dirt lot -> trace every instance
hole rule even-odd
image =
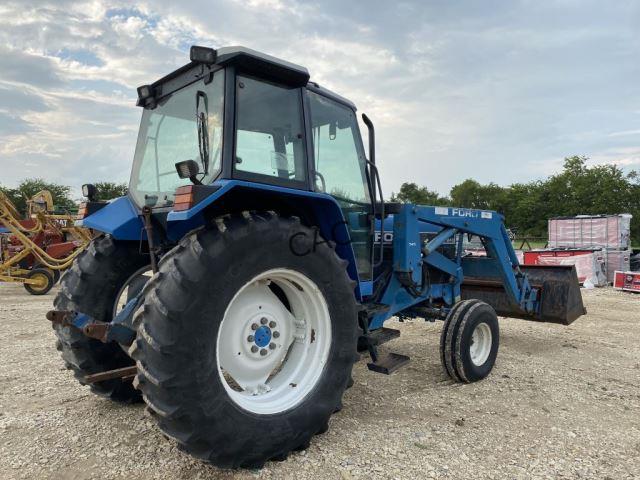
[[[329,432],[315,438],[309,450],[293,454],[286,462],[270,463],[261,471],[221,471],[184,455],[157,430],[142,406],[120,406],[94,396],[75,382],[70,372],[65,370],[54,346],[54,335],[44,316],[56,292],[44,297],[32,297],[18,285],[0,285],[0,325],[4,334],[0,347],[0,478],[120,479],[173,478],[440,478],[640,478],[640,296],[606,289],[583,292],[589,314],[568,327],[532,323],[507,319],[501,322],[501,346],[496,368],[488,379],[473,385],[458,385],[446,380],[440,365],[437,347],[441,325],[412,322],[392,325],[402,330],[402,337],[388,344],[389,349],[412,356],[411,364],[389,377],[368,372],[363,361],[355,367],[355,385],[346,394],[343,411],[333,416]]]

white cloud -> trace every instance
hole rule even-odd
[[[90,180],[127,179],[140,111],[134,107],[136,86],[152,81],[187,62],[189,44],[220,46],[240,43],[309,67],[314,80],[353,100],[376,123],[379,157],[387,191],[397,190],[402,181],[417,181],[446,194],[450,186],[469,177],[501,183],[527,180],[560,170],[564,155],[583,154],[603,162],[638,168],[638,124],[640,31],[629,20],[640,13],[640,6],[632,4],[610,6],[591,1],[577,3],[516,1],[508,4],[489,2],[352,2],[325,0],[321,3],[286,0],[197,0],[193,1],[149,0],[135,3],[117,0],[31,0],[26,8],[23,2],[11,1],[0,4],[0,114],[0,183],[16,183],[27,172],[74,184]]]
[[[607,149],[601,152],[597,152],[589,158],[593,164],[614,164],[620,167],[627,167],[636,169],[640,168],[640,145],[637,146],[614,148]]]
[[[637,129],[633,130],[626,130],[615,132],[610,133],[608,136],[610,137],[614,137],[636,135],[640,135],[640,129]]]

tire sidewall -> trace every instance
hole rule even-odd
[[[74,266],[62,275],[61,284],[66,284],[67,289],[60,292],[54,302],[57,309],[64,310],[74,310],[87,314],[95,320],[102,322],[111,322],[113,318],[113,309],[117,295],[135,272],[149,265],[149,258],[140,254],[135,246],[128,243],[120,243],[106,236],[94,239],[90,245],[74,262]],[[113,245],[113,251],[106,255],[95,256],[92,252],[99,248],[98,243]],[[89,280],[76,272],[85,269],[92,272]],[[75,294],[69,296],[69,291]]]
[[[182,312],[169,312],[189,321],[182,322],[160,321],[162,327],[146,321],[144,326],[153,333],[156,328],[162,328],[160,334],[182,343],[180,364],[191,366],[181,395],[192,396],[200,403],[200,412],[190,412],[192,422],[210,423],[206,428],[214,438],[217,430],[235,430],[238,440],[250,444],[256,431],[262,432],[260,442],[264,450],[274,452],[287,451],[297,447],[303,439],[316,432],[324,425],[318,425],[318,418],[324,424],[339,403],[349,380],[356,353],[357,333],[357,311],[352,284],[334,251],[326,244],[314,245],[315,241],[310,229],[279,220],[280,227],[263,230],[249,227],[249,232],[228,231],[221,246],[220,233],[213,229],[198,232],[198,239],[209,259],[208,278],[196,280],[182,287],[180,293],[188,296]],[[229,304],[240,289],[258,275],[276,268],[290,269],[306,276],[318,287],[323,296],[329,311],[331,328],[331,343],[326,363],[315,385],[297,405],[283,412],[271,414],[258,414],[244,409],[229,396],[218,370],[216,349],[219,329]],[[168,276],[170,281],[159,281],[156,292],[160,300],[176,293],[170,291],[180,287],[176,273],[176,263],[161,262],[160,271]],[[307,255],[295,255],[289,245],[291,237],[301,231],[306,233],[295,240],[301,242],[294,251],[300,252],[310,250]],[[190,273],[184,270],[182,276],[188,278]],[[216,412],[203,417],[201,412]],[[265,456],[263,451],[255,454]]]
[[[476,309],[470,310],[468,316],[460,327],[461,329],[458,339],[459,357],[462,363],[465,376],[467,380],[472,382],[482,379],[489,375],[495,363],[499,346],[499,326],[496,314],[491,307],[485,304],[481,304]],[[487,324],[491,332],[492,338],[491,348],[488,357],[482,365],[478,366],[472,361],[470,351],[472,335],[476,327],[482,323]]]
[[[60,290],[54,300],[54,307],[58,310],[71,310],[84,313],[98,321],[111,322],[115,296],[132,273],[149,263],[148,257],[141,255],[136,244],[129,242],[118,242],[107,234],[93,239],[89,246],[74,261],[71,267],[64,272],[60,280]],[[133,360],[127,356],[119,344],[112,342],[105,344],[98,340],[87,337],[75,327],[57,325],[53,325],[63,358],[81,384],[86,384],[84,379],[86,375],[133,365]],[[119,402],[129,403],[142,400],[140,392],[134,389],[129,380],[113,379],[89,385],[91,390],[97,394]]]

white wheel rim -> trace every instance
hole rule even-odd
[[[133,281],[138,279],[140,277],[146,277],[146,281],[150,280],[153,275],[153,273],[150,266],[145,266],[138,270],[128,278],[120,289],[114,301],[112,312],[112,318],[115,318],[120,311],[126,306],[129,289]]]
[[[314,282],[301,273],[288,269],[273,269],[258,275],[242,287],[234,296],[227,308],[219,328],[216,345],[218,372],[225,388],[231,399],[243,409],[259,414],[271,414],[283,412],[297,406],[314,388],[321,376],[328,358],[331,344],[331,324],[328,306],[322,293]],[[290,310],[272,290],[277,287],[281,289],[289,304]]]
[[[488,358],[491,351],[492,343],[492,333],[488,324],[482,322],[477,325],[472,333],[470,349],[470,357],[475,366],[480,366],[484,364]]]

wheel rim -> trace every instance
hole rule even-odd
[[[235,295],[226,310],[218,331],[216,346],[218,373],[229,396],[236,404],[246,410],[260,414],[271,414],[283,412],[296,406],[306,397],[320,379],[327,361],[331,344],[331,322],[326,300],[316,284],[303,274],[289,269],[273,269],[258,275],[242,287]]]
[[[472,333],[470,349],[470,356],[472,361],[476,366],[480,366],[484,364],[488,358],[492,347],[492,335],[491,330],[488,324],[482,322],[477,325]]]
[[[118,292],[114,301],[112,312],[112,318],[115,318],[120,311],[125,307],[129,300],[139,293],[148,280],[152,277],[153,273],[150,266],[144,266],[138,270],[128,278]]]
[[[49,283],[48,277],[43,273],[35,273],[30,276],[30,279],[35,281],[38,283],[31,283],[30,285],[33,290],[37,292],[44,291],[47,287]]]

